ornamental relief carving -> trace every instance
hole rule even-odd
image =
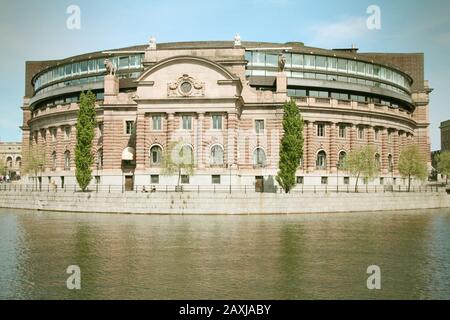
[[[169,82],[167,86],[167,91],[168,97],[201,97],[205,95],[205,83],[201,82],[194,78],[186,74],[185,74],[177,80],[173,82]]]

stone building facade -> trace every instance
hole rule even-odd
[[[448,120],[443,122],[442,122],[440,126],[441,136],[441,150],[442,152],[446,151],[450,151],[450,120]]]
[[[327,50],[309,47],[297,42],[284,44],[253,42],[241,42],[237,37],[234,42],[193,42],[158,44],[152,40],[148,45],[88,54],[57,61],[27,62],[26,92],[23,107],[23,149],[36,146],[45,150],[46,157],[42,175],[61,184],[74,184],[74,153],[79,92],[90,90],[97,95],[97,127],[93,150],[97,160],[92,170],[97,182],[106,185],[121,185],[129,189],[144,185],[171,186],[178,184],[178,174],[168,175],[163,169],[163,155],[172,144],[177,144],[185,153],[193,156],[195,171],[191,176],[182,175],[182,184],[206,186],[224,185],[261,187],[264,182],[277,175],[280,141],[282,133],[283,104],[290,99],[296,100],[304,120],[304,155],[297,172],[299,185],[350,184],[352,178],[338,167],[350,150],[369,144],[376,146],[375,157],[379,164],[379,175],[371,184],[398,184],[397,164],[402,147],[416,143],[430,163],[429,114],[429,86],[423,77],[424,54],[382,54],[358,53],[356,49]],[[112,62],[113,68],[105,70],[105,58]]]
[[[2,170],[2,172],[6,171],[10,176],[20,176],[21,172],[22,164],[22,149],[21,151],[22,146],[20,142],[0,142],[0,160],[2,160],[2,165],[6,166],[6,170]],[[0,168],[3,169],[5,168]]]

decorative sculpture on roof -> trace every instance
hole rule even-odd
[[[234,46],[236,47],[240,47],[241,45],[241,38],[239,34],[236,34],[234,40]]]
[[[156,50],[156,38],[153,36],[151,36],[149,42],[148,50]]]
[[[116,66],[113,64],[111,60],[107,59],[105,59],[104,62],[104,64],[106,68],[107,74],[111,75],[115,75],[117,70]]]
[[[282,72],[285,70],[286,60],[286,58],[284,54],[281,54],[279,57],[279,71]]]

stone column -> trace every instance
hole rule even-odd
[[[112,75],[106,75],[104,78],[104,103],[107,104],[111,102],[114,102],[119,92],[119,80],[116,76]]]
[[[307,143],[307,157],[306,161],[307,165],[307,171],[312,173],[315,169],[315,150],[313,150],[314,129],[314,123],[310,120],[307,124],[307,135],[306,139]]]
[[[226,152],[227,156],[227,163],[229,164],[233,164],[238,165],[237,152],[238,145],[237,144],[237,130],[238,118],[236,113],[228,113],[227,116],[227,148]]]
[[[166,133],[166,147],[168,147],[172,139],[172,135],[174,132],[174,114],[175,113],[171,112],[167,114],[167,118]]]
[[[389,155],[388,146],[388,133],[387,128],[383,128],[381,134],[381,142],[382,146],[381,147],[382,167],[382,173],[384,174],[388,174],[389,165],[388,160],[388,153]]]
[[[145,170],[145,164],[147,158],[148,160],[146,149],[145,151],[146,131],[146,118],[144,113],[138,113],[136,119],[136,170]]]
[[[371,145],[373,145],[375,141],[374,136],[374,127],[368,126],[369,127],[365,127],[367,128],[368,135],[367,139],[368,137],[368,143]]]
[[[336,172],[337,170],[338,157],[337,142],[337,127],[336,123],[331,123],[330,128],[330,142],[329,140],[330,146],[329,148],[330,152],[330,156],[329,154],[331,172]]]
[[[392,132],[393,144],[393,155],[394,169],[394,173],[397,173],[398,171],[399,152],[400,151],[399,142],[399,135],[397,130],[393,130]]]
[[[198,113],[197,118],[196,134],[197,136],[196,146],[197,152],[197,168],[200,169],[204,169],[205,166],[204,162],[204,134],[203,130],[204,120],[204,113]]]
[[[351,124],[349,128],[350,130],[350,151],[352,151],[356,149],[356,125],[352,124]]]

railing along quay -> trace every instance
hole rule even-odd
[[[229,185],[182,185],[178,186],[170,185],[136,185],[129,189],[121,185],[95,185],[89,187],[87,191],[93,193],[142,193],[142,194],[155,193],[241,193],[245,194],[250,193],[285,193],[279,188],[273,188],[264,192],[257,190],[254,185],[231,186]],[[307,194],[350,193],[389,193],[408,192],[408,187],[400,185],[384,185],[377,186],[363,185],[359,186],[356,191],[354,185],[325,185],[309,186],[299,185],[290,192],[292,194]],[[62,186],[50,185],[36,185],[8,183],[2,183],[0,186],[0,192],[42,192],[71,193],[82,192],[78,185],[66,185]],[[435,185],[425,185],[423,186],[411,186],[410,192],[438,192],[445,191],[446,187]]]

